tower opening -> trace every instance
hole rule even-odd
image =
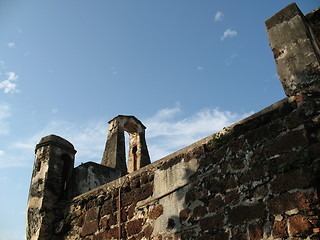
[[[70,182],[73,166],[72,160],[69,155],[65,154],[64,153],[61,157],[62,162],[63,166],[62,169],[60,193],[60,199],[63,200],[67,199],[68,197],[68,193]]]

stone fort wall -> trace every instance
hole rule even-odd
[[[122,167],[108,172],[107,167],[112,166],[94,167],[97,176],[106,172],[108,180],[100,179],[96,188],[78,188],[77,195],[67,189],[72,189],[74,172],[73,163],[75,151],[72,144],[63,139],[50,136],[45,139],[37,146],[35,166],[31,184],[28,206],[27,239],[78,239],[93,240],[116,239],[220,239],[249,240],[266,239],[320,239],[319,203],[320,179],[320,87],[319,40],[320,14],[319,10],[304,16],[295,4],[291,4],[268,20],[266,22],[271,48],[274,54],[280,79],[288,97],[243,120],[162,159],[148,165],[144,164],[127,174]],[[73,167],[68,168],[60,167],[67,162]],[[90,164],[88,168],[99,164]]]
[[[307,117],[304,108],[305,104],[312,104],[315,109],[319,109],[319,98],[310,97],[297,104],[297,98],[293,97],[279,102],[241,122],[219,133],[202,140],[184,149],[135,172],[72,199],[63,211],[62,218],[57,226],[64,226],[55,230],[55,239],[119,239],[119,233],[122,239],[244,239],[290,239],[304,239],[310,236],[317,236],[319,229],[319,196],[320,144],[316,134],[320,126],[311,119],[319,119],[319,113],[315,112]]]

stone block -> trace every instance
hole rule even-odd
[[[85,222],[96,220],[98,219],[99,211],[99,207],[95,207],[90,209],[86,212],[85,218]]]
[[[243,160],[245,159],[237,158],[230,161],[230,163],[231,167],[236,170],[238,170],[244,168],[244,165],[245,167]]]
[[[148,239],[149,239],[152,234],[153,230],[153,227],[150,225],[148,225],[144,228],[143,233],[144,233],[143,236]]]
[[[248,228],[249,236],[250,240],[259,240],[263,238],[263,231],[260,225],[256,224],[251,224],[251,226],[250,224]]]
[[[280,136],[271,143],[266,147],[269,156],[273,156],[278,154],[292,151],[292,149],[301,146],[306,146],[308,143],[307,135],[306,131],[303,129],[301,130],[291,131],[281,136]]]
[[[141,219],[136,219],[128,222],[126,227],[128,236],[130,236],[140,233],[142,231],[143,223],[143,219],[139,218]]]
[[[233,189],[235,190],[232,190],[228,192],[226,192],[225,196],[225,200],[226,204],[229,204],[227,205],[232,206],[238,203],[239,203],[240,198],[240,194],[239,194],[237,189]]]
[[[100,228],[105,229],[107,229],[109,226],[108,218],[109,219],[107,216],[105,216],[101,218],[99,224]]]
[[[266,172],[268,172],[269,168],[267,165],[263,165],[260,163],[258,164],[252,165],[252,167],[251,169],[247,171],[242,173],[239,179],[240,183],[243,184],[248,183],[254,181],[260,180],[263,178],[264,178]]]
[[[128,218],[129,220],[134,217],[135,212],[136,204],[131,204],[133,205],[129,206],[128,211]]]
[[[285,193],[274,198],[269,199],[267,203],[269,210],[270,214],[276,215],[277,214],[281,214],[285,213],[285,212],[296,208],[299,210],[307,210],[311,208],[311,204],[316,202],[317,200],[316,194],[312,192],[308,192],[304,193],[300,192],[296,192],[292,193]]]
[[[156,219],[163,214],[163,207],[162,205],[158,205],[152,209],[149,214],[149,217],[152,219]]]
[[[207,212],[207,210],[205,206],[197,206],[193,211],[192,217],[195,218],[197,218],[205,216]]]
[[[217,232],[213,235],[213,239],[216,240],[224,240],[229,239],[229,233],[224,231],[219,231]]]
[[[118,221],[117,218],[117,214],[111,214],[108,219],[108,225],[111,226],[116,225]]]
[[[222,228],[223,224],[224,218],[223,214],[217,214],[217,215],[206,217],[199,220],[201,230],[204,231],[208,230],[212,232],[212,231],[216,231]]]
[[[87,236],[87,235],[95,233],[98,229],[98,222],[99,224],[98,220],[94,220],[96,221],[92,221],[84,222],[84,223],[82,227],[81,236],[84,237],[82,236]]]
[[[262,203],[257,203],[257,204],[249,206],[239,206],[232,208],[229,214],[229,219],[230,223],[237,225],[244,223],[244,222],[256,219],[264,219],[264,218],[266,215],[265,209],[265,205]]]
[[[221,210],[223,208],[224,202],[221,196],[219,195],[218,195],[213,198],[209,200],[208,208],[209,212],[213,212]]]
[[[179,215],[180,221],[184,221],[189,218],[190,214],[190,210],[188,209],[182,209],[179,213]]]
[[[112,199],[105,201],[103,205],[102,206],[100,215],[103,216],[107,214],[113,213],[113,212],[117,211],[116,199]]]
[[[283,239],[288,237],[286,222],[287,221],[283,220],[281,221],[274,221],[272,228],[272,233],[273,237],[278,238],[279,238]]]
[[[248,239],[247,234],[247,232],[245,230],[237,228],[233,228],[232,230],[232,234],[230,239],[233,240],[246,240]]]
[[[151,183],[147,183],[149,184],[145,184],[136,189],[132,189],[130,192],[122,193],[121,196],[121,202],[122,206],[127,206],[133,203],[135,203],[142,200],[147,198],[153,194],[153,184]]]
[[[307,218],[301,215],[294,215],[296,216],[289,217],[289,231],[291,236],[298,236],[302,234],[308,233],[312,233],[313,231],[312,227]]]
[[[303,172],[300,170],[296,170],[291,172],[279,174],[276,179],[271,182],[271,189],[273,193],[279,193],[288,191],[297,188],[306,188],[310,186],[311,182],[308,175],[307,175]]]

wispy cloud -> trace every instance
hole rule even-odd
[[[0,89],[3,89],[4,91],[4,93],[11,93],[11,94],[20,92],[17,88],[15,81],[17,81],[18,77],[15,72],[8,72],[6,73],[7,79],[1,82],[0,83]]]
[[[229,27],[224,33],[222,37],[220,38],[221,40],[222,41],[226,39],[227,38],[231,38],[236,36],[237,35],[237,31],[233,30],[232,31]]]
[[[9,48],[13,48],[17,45],[13,42],[9,42],[8,45]]]
[[[112,74],[117,75],[118,73],[117,69],[115,68],[117,67],[112,66],[111,68]]]
[[[253,113],[233,113],[229,111],[222,111],[217,108],[209,109],[203,109],[188,117],[182,117],[183,111],[179,103],[176,103],[174,107],[161,109],[152,116],[141,120],[147,128],[146,131],[146,138],[151,159],[153,161],[157,160],[169,154],[174,152],[218,131],[247,116]],[[0,167],[11,166],[15,163],[15,166],[30,166],[34,157],[34,148],[41,138],[47,135],[54,134],[59,135],[72,143],[78,152],[76,155],[76,165],[82,162],[93,161],[100,163],[103,153],[108,132],[108,126],[107,121],[98,120],[80,126],[73,123],[61,121],[52,121],[48,123],[46,127],[30,137],[17,142],[11,145],[8,149],[4,149],[5,153],[0,158]],[[15,154],[10,156],[9,150]]]
[[[54,109],[51,109],[52,114],[56,114],[58,111],[58,109],[56,108],[52,108]]]
[[[9,104],[5,103],[0,103],[0,136],[4,136],[9,134],[10,130],[9,126],[9,122],[7,120],[11,115],[11,107]],[[1,147],[0,152],[0,167],[2,167],[3,166],[2,161],[7,161],[9,162],[10,160],[6,158],[6,151],[4,150],[5,146],[2,144],[0,147]],[[13,158],[12,160],[14,160]]]
[[[209,109],[205,109],[198,112],[189,117],[180,119],[177,115],[182,112],[180,105],[176,105],[173,109],[167,108],[165,112],[161,110],[152,117],[147,119],[144,121],[147,128],[146,132],[148,144],[148,146],[152,160],[157,160],[167,155],[193,143],[194,142],[212,134],[253,113],[233,113],[229,111],[221,111],[217,108]],[[169,112],[173,113],[169,115],[162,113],[167,113]]]
[[[29,50],[25,52],[24,55],[26,57],[30,56],[32,54],[31,50]]]
[[[32,136],[12,144],[8,147],[11,151],[15,153],[16,164],[20,166],[26,166],[26,164],[31,164],[33,158],[34,148],[41,138],[48,135],[53,134],[58,135],[64,138],[72,143],[77,151],[76,158],[77,163],[91,161],[100,162],[101,160],[104,149],[108,131],[108,126],[107,121],[94,121],[87,123],[83,125],[79,125],[72,123],[64,121],[50,121],[44,128],[40,130]],[[9,163],[1,161],[1,156],[0,158],[0,167],[7,166]],[[29,156],[27,160],[24,156]]]
[[[233,62],[236,57],[238,57],[238,54],[235,52],[233,52],[228,58],[226,62],[226,66],[230,66]]]
[[[2,60],[0,60],[0,69],[6,69],[7,68],[4,61]]]
[[[222,21],[223,19],[224,14],[220,11],[217,11],[215,15],[214,19],[217,23],[217,21]]]
[[[201,66],[198,66],[197,69],[199,71],[203,71],[205,69]]]
[[[11,116],[11,106],[8,104],[4,103],[0,103],[0,135],[6,135],[8,134],[10,129],[9,128],[9,124],[6,120],[7,118]],[[4,154],[3,150],[1,150],[3,152],[0,155],[0,156]]]
[[[4,184],[7,183],[8,177],[6,176],[0,176],[0,184]]]

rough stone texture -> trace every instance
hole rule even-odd
[[[236,225],[244,223],[244,222],[256,219],[263,219],[265,216],[265,206],[263,203],[259,203],[251,206],[239,206],[235,207],[230,211],[229,216],[229,220],[231,223]]]
[[[319,44],[319,28],[318,24],[319,14],[319,9],[307,18],[312,19],[310,23],[301,12],[294,2],[282,10],[266,21],[266,25],[271,49],[272,49],[277,66],[277,71],[284,89],[287,96],[293,96],[299,93],[319,93],[320,91],[319,83],[320,79]]]
[[[157,205],[155,208],[150,211],[149,216],[151,219],[157,219],[161,214],[162,216],[163,210],[163,206],[161,205]]]
[[[289,231],[291,235],[291,236],[295,236],[299,235],[301,236],[305,235],[309,232],[310,234],[311,229],[312,229],[308,220],[305,216],[300,215],[296,215],[289,218]]]
[[[272,228],[272,233],[275,238],[284,238],[288,237],[287,228],[287,226],[285,221],[275,221]]]
[[[214,231],[219,229],[222,228],[223,224],[224,216],[221,214],[212,216],[209,217],[201,218],[199,222],[200,224],[201,231]]]
[[[280,214],[284,213],[293,209],[303,210],[307,210],[311,208],[312,208],[312,203],[315,203],[320,200],[316,197],[316,192],[317,191],[313,190],[310,192],[303,192],[285,193],[276,197],[272,198],[271,196],[267,201],[269,210],[271,214]]]
[[[71,195],[71,177],[74,164],[74,156],[76,152],[72,144],[59,136],[50,135],[41,139],[35,150],[36,154],[30,187],[28,200],[27,221],[26,231],[27,239],[46,239],[50,233],[55,231],[53,224],[59,220],[59,217],[54,214],[54,211],[57,207],[57,205],[64,206],[63,202]]]
[[[73,164],[63,164],[65,160],[73,160],[75,151],[67,141],[57,137],[44,137],[37,146],[35,161],[28,203],[27,239],[70,240],[78,239],[91,240],[118,239],[169,239],[221,239],[225,240],[292,239],[319,239],[320,235],[319,205],[320,147],[320,98],[318,94],[302,94],[286,98],[241,121],[145,167],[70,199],[70,173],[73,169]],[[298,21],[296,28],[300,28],[299,20],[304,19],[294,5],[290,5],[285,11],[278,14],[266,24],[269,30],[283,24],[293,25]],[[318,26],[317,21],[313,19],[313,24]],[[292,91],[297,91],[295,86]]]
[[[257,224],[251,224],[253,225],[249,225],[249,234],[250,240],[258,240],[263,238],[263,231],[261,227]]]
[[[89,162],[82,164],[75,168],[73,172],[73,180],[72,195],[77,196],[83,193],[90,191],[90,190],[119,178],[123,175],[123,172],[116,169],[107,167],[93,162]]]

